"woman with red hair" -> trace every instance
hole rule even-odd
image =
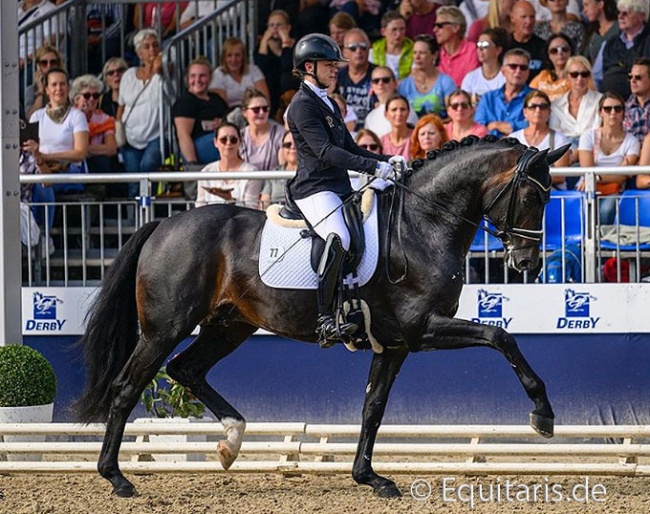
[[[412,159],[426,159],[428,151],[440,149],[444,143],[449,140],[448,136],[441,118],[434,114],[428,114],[420,118],[412,133],[411,140],[411,155]]]

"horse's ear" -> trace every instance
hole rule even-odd
[[[546,158],[547,162],[549,166],[553,164],[561,158],[569,149],[571,145],[567,144],[550,152],[549,152]]]

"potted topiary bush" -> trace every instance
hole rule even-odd
[[[51,422],[53,417],[53,404],[56,393],[57,380],[53,367],[42,354],[30,347],[20,344],[12,344],[5,346],[0,346],[0,423],[34,423]],[[42,441],[45,437],[31,436],[4,436],[5,442],[31,442]],[[40,455],[33,454],[8,454],[7,460],[40,460]]]
[[[204,417],[205,405],[199,400],[185,387],[171,378],[163,367],[146,387],[141,396],[140,400],[144,407],[153,417],[135,419],[136,423],[177,423],[212,422],[212,418]],[[205,442],[207,439],[205,435],[151,435],[148,439],[152,442],[173,444],[179,442]],[[159,461],[200,461],[205,459],[204,454],[153,454],[153,459]]]

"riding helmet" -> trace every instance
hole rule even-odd
[[[322,34],[314,33],[302,37],[295,46],[293,56],[293,65],[296,70],[303,71],[305,62],[322,61],[327,61],[348,62],[342,56],[341,51],[337,43],[330,37]]]

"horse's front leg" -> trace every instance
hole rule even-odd
[[[418,344],[413,345],[409,344],[411,351],[423,351],[435,349],[456,349],[481,346],[496,349],[504,355],[512,367],[529,397],[535,403],[535,408],[530,415],[530,423],[533,429],[544,437],[552,437],[554,426],[554,414],[546,393],[545,384],[533,370],[522,354],[514,337],[498,327],[483,325],[464,320],[453,318],[432,317],[428,325],[426,333]]]
[[[352,471],[353,478],[357,483],[371,486],[375,494],[381,497],[388,498],[401,496],[401,492],[394,482],[375,473],[372,467],[372,455],[377,433],[382,420],[390,391],[396,377],[409,351],[405,348],[397,350],[386,350],[381,354],[374,354],[369,374],[363,411],[363,418],[360,437]]]

